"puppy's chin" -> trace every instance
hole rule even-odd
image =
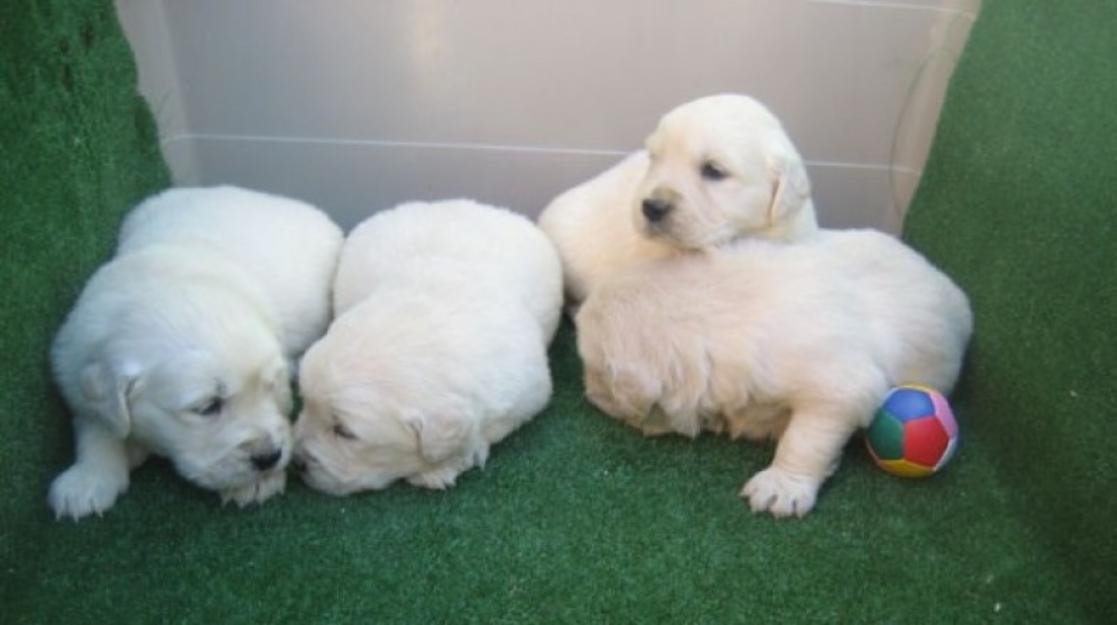
[[[694,251],[716,246],[723,242],[718,237],[704,236],[690,228],[681,227],[676,219],[670,218],[663,221],[654,223],[641,216],[636,221],[636,228],[639,235],[648,240],[663,244],[682,251]]]
[[[339,497],[348,495],[356,490],[350,485],[344,484],[330,476],[320,469],[313,469],[309,468],[300,474],[302,481],[313,489],[326,494]]]
[[[366,490],[382,490],[391,485],[397,479],[392,477],[364,476],[359,481],[349,480],[343,480],[331,474],[320,466],[307,468],[301,475],[302,480],[313,489],[326,494],[340,497]]]
[[[266,471],[259,471],[252,466],[247,456],[234,451],[215,462],[204,465],[199,465],[177,458],[172,459],[178,473],[184,478],[203,489],[224,492],[240,490],[284,473],[290,458],[290,452],[285,449],[281,458],[274,466]]]
[[[219,490],[223,504],[232,502],[242,507],[254,503],[261,503],[267,499],[284,491],[286,483],[286,473],[282,470],[272,470],[259,474],[258,479],[239,487]]]

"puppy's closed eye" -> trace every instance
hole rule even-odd
[[[707,161],[702,164],[700,171],[701,175],[705,180],[715,181],[722,180],[728,176],[728,172],[722,167],[716,163],[711,161]]]
[[[346,426],[340,422],[336,422],[332,430],[334,435],[340,438],[348,440],[356,440],[357,436]]]
[[[214,417],[220,414],[224,406],[224,400],[220,397],[214,397],[209,399],[204,403],[195,408],[194,412],[202,416],[209,417]]]

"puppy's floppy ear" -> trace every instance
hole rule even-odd
[[[408,424],[416,433],[419,443],[419,451],[424,460],[433,464],[442,462],[463,449],[471,436],[474,422],[463,414],[440,414],[424,416],[413,415],[407,419]]]
[[[769,168],[772,184],[772,199],[768,214],[769,227],[788,219],[799,211],[810,197],[810,184],[803,161],[797,152],[783,140],[772,141],[769,153]]]
[[[94,362],[83,368],[80,374],[80,385],[83,396],[95,415],[116,435],[123,438],[129,434],[131,427],[131,416],[129,402],[139,377],[139,366],[130,364],[113,366],[103,362]]]

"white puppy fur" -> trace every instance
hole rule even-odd
[[[858,428],[866,426],[890,387],[907,382],[927,384],[948,393],[955,382],[973,325],[967,297],[951,280],[900,241],[879,232],[865,231],[827,231],[797,245],[781,245],[759,240],[742,241],[725,248],[647,263],[616,276],[591,293],[576,317],[579,352],[584,361],[587,396],[599,408],[650,435],[673,432],[695,437],[702,429],[755,439],[779,439],[772,464],[748,480],[742,492],[754,511],[767,511],[778,517],[805,514],[813,507],[819,487],[836,468],[846,441]]]
[[[440,489],[451,486],[461,472],[484,463],[492,446],[545,407],[552,389],[546,351],[561,315],[562,293],[561,263],[548,238],[523,216],[466,200],[433,203],[409,203],[375,215],[353,230],[344,246],[335,283],[336,318],[325,336],[308,350],[300,370],[300,387],[305,404],[295,426],[296,456],[305,481],[314,488],[337,495],[385,487],[400,478],[421,487]]]
[[[800,156],[776,117],[755,99],[740,95],[719,95],[694,100],[667,113],[646,141],[646,149],[633,153],[612,168],[555,198],[539,217],[539,224],[555,243],[564,264],[567,298],[573,303],[583,301],[597,283],[634,263],[671,256],[682,250],[708,249],[748,236],[789,242],[809,237],[818,230],[807,174]]]
[[[168,457],[182,476],[204,488],[219,491],[224,499],[243,505],[264,500],[284,489],[286,465],[290,457],[290,363],[326,329],[330,314],[329,288],[343,238],[340,229],[318,210],[302,202],[231,187],[168,190],[143,202],[132,211],[123,224],[116,256],[92,276],[55,339],[51,355],[56,381],[74,416],[76,462],[53,481],[47,500],[57,516],[77,518],[107,510],[128,487],[130,470],[152,453]]]

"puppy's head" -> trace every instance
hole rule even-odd
[[[241,319],[231,310],[214,310],[214,319],[196,318],[180,310],[168,314],[159,328],[149,328],[113,342],[98,360],[84,367],[80,374],[80,389],[91,411],[120,436],[129,436],[149,449],[170,459],[181,476],[204,488],[226,492],[241,489],[284,470],[290,456],[290,430],[287,415],[291,408],[288,366],[275,336],[268,327]]]
[[[309,349],[300,366],[300,388],[304,404],[295,426],[296,464],[304,481],[315,489],[338,496],[364,490],[381,490],[397,480],[423,474],[455,457],[475,435],[472,419],[466,418],[463,406],[438,385],[438,365],[412,350],[398,350],[399,343],[428,342],[422,337],[408,337],[406,330],[394,336],[374,336],[369,329],[378,326],[363,318],[361,305],[336,320],[325,337]]]
[[[747,96],[720,95],[694,100],[667,113],[645,143],[650,159],[649,169],[639,187],[632,215],[638,232],[686,250],[713,247],[744,235],[792,240],[816,228],[809,183],[802,160],[777,119],[761,104]]]

